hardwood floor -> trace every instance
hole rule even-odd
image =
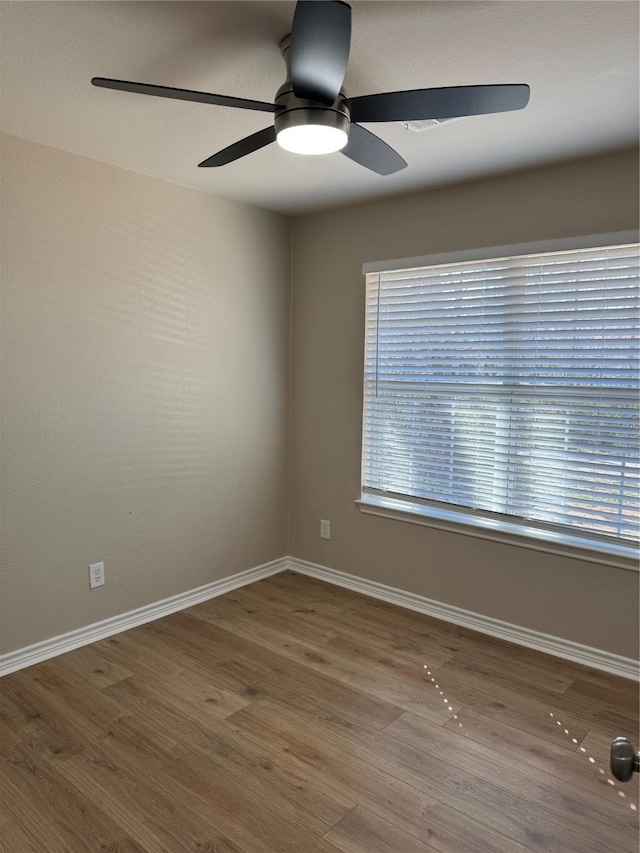
[[[111,851],[250,853],[554,853],[614,853],[638,850],[638,783],[613,784],[608,771],[609,740],[622,733],[638,741],[638,684],[465,630],[292,573],[283,573],[209,602],[7,676],[0,683],[0,849],[5,853],[87,853]]]

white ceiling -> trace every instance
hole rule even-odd
[[[417,135],[396,124],[367,125],[401,153],[410,166],[396,175],[381,178],[338,154],[308,158],[287,153],[274,145],[219,169],[197,169],[198,162],[231,143],[270,124],[271,115],[98,89],[89,85],[91,76],[105,76],[271,101],[284,78],[284,65],[278,47],[280,38],[289,31],[294,2],[117,2],[49,0],[42,2],[1,2],[2,130],[18,136],[223,196],[290,214],[434,186],[633,145],[638,139],[638,4],[624,0],[485,2],[425,2],[353,2],[353,39],[345,86],[351,95],[415,88],[498,83],[530,83],[532,100],[525,111],[465,119]]]

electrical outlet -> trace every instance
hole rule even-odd
[[[321,520],[320,525],[320,534],[321,538],[329,540],[331,538],[330,525],[330,521],[326,520]]]
[[[89,567],[89,572],[90,588],[93,589],[105,585],[105,577],[104,562],[100,562],[95,564],[91,564]]]

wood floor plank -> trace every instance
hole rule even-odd
[[[345,725],[343,721],[316,719],[308,720],[308,738],[313,745],[329,740],[345,754],[372,763],[379,772],[398,778],[455,809],[461,810],[475,819],[527,847],[532,837],[547,845],[544,850],[602,853],[609,853],[609,844],[585,828],[581,819],[566,810],[559,809],[550,801],[551,811],[511,790],[502,789],[488,773],[483,779],[472,775],[450,762],[448,753],[442,749],[438,756],[424,744],[407,744],[395,737],[360,727]],[[278,713],[289,724],[294,725],[300,715],[281,706]],[[621,840],[620,850],[635,850],[637,837]],[[238,721],[254,711],[250,707],[227,719],[227,723]],[[526,787],[528,768],[522,772],[523,786],[532,797],[532,787]],[[558,834],[562,824],[567,826],[567,837],[560,840]],[[440,727],[433,726],[434,731],[441,731]],[[552,812],[562,810],[561,816]]]
[[[634,704],[623,694],[588,682],[580,679],[575,679],[564,694],[559,705],[592,721],[598,726],[606,725],[617,726],[623,734],[626,730],[631,738],[636,737],[640,728],[640,721],[638,701],[638,695]]]
[[[364,749],[361,753],[347,752],[333,737],[314,735],[315,721],[284,712],[281,706],[261,700],[223,721],[225,728],[234,727],[245,738],[259,744],[269,744],[274,762],[280,763],[286,769],[314,780],[322,779],[330,789],[343,791],[345,795],[356,799],[361,806],[419,839],[429,838],[429,843],[443,853],[459,853],[468,849],[478,853],[502,853],[508,845],[509,853],[525,853],[529,849],[486,826],[468,819],[464,812],[452,809],[400,778],[381,771]],[[467,835],[474,838],[474,844],[461,845],[461,839]]]
[[[638,846],[639,782],[613,784],[607,771],[610,740],[620,733],[636,738],[639,691],[631,682],[415,613],[289,571],[6,677],[0,684],[0,849],[9,853],[184,853],[209,850],[221,853],[579,853],[636,853]]]
[[[263,594],[259,599],[249,600],[249,592],[245,588],[232,596],[224,596],[195,608],[191,612],[216,624],[229,624],[241,627],[263,625],[287,637],[316,646],[323,646],[339,652],[346,642],[360,647],[360,656],[368,652],[372,659],[385,655],[389,657],[387,672],[393,674],[392,668],[403,668],[403,676],[419,678],[425,658],[424,646],[420,649],[413,649],[414,655],[408,655],[402,652],[411,649],[406,637],[396,638],[395,643],[390,636],[378,634],[364,638],[361,631],[343,624],[338,629],[335,617],[322,616],[316,607],[287,608],[272,594],[266,601]],[[429,656],[434,665],[444,663],[454,654],[431,645]],[[315,625],[303,620],[315,614],[318,618]],[[349,649],[345,653],[354,660],[358,659],[358,654]]]
[[[540,690],[546,693],[557,693],[564,694],[574,682],[574,677],[564,672],[551,672],[544,667],[533,665],[518,659],[497,659],[490,655],[483,654],[477,648],[456,653],[453,658],[448,662],[451,669],[463,672],[470,672],[492,680],[496,683],[535,693]]]
[[[335,827],[324,836],[345,853],[399,853],[434,853],[434,848],[407,834],[397,827],[359,806],[352,811]]]
[[[135,675],[149,675],[153,677],[169,677],[181,675],[190,664],[192,670],[200,674],[197,669],[198,661],[177,653],[171,645],[165,644],[150,645],[147,641],[149,635],[139,627],[99,642],[94,646],[102,658],[118,666],[123,666],[126,662],[127,668]]]
[[[593,719],[585,719],[584,715],[565,711],[559,715],[561,694],[540,692],[535,694],[523,695],[517,688],[517,684],[510,687],[493,682],[490,678],[478,676],[471,672],[462,673],[454,669],[447,669],[448,664],[439,669],[437,673],[438,683],[456,703],[486,716],[496,718],[524,731],[535,733],[552,741],[571,752],[574,748],[564,735],[564,727],[569,728],[573,735],[580,741],[594,723]],[[549,725],[550,713],[555,713],[562,718],[563,727],[554,727]],[[577,709],[582,710],[590,716],[588,709]]]
[[[438,853],[491,853],[495,850],[525,851],[530,850],[507,840],[503,835],[495,838],[500,847],[495,847],[485,834],[478,834],[477,825],[470,825],[463,814],[440,805],[427,809],[421,838],[411,837],[377,815],[360,807],[356,808],[324,836],[346,853],[402,853],[434,851]]]
[[[463,630],[443,622],[345,590],[305,577],[284,573],[276,577],[276,585],[280,592],[268,592],[265,584],[249,591],[257,603],[262,600],[273,606],[280,607],[313,624],[323,624],[367,638],[371,636],[386,640],[391,636],[417,645],[421,654],[420,663],[425,663],[430,648],[442,652],[456,652],[462,648]],[[310,587],[313,595],[311,600],[305,590]],[[292,601],[283,598],[287,594]]]
[[[229,631],[240,637],[245,636],[250,632],[253,640],[259,643],[262,649],[267,649],[309,669],[371,696],[376,697],[405,710],[410,710],[419,715],[423,715],[440,723],[446,722],[461,706],[455,706],[451,711],[442,701],[422,680],[412,679],[410,683],[371,666],[361,665],[357,659],[332,650],[326,643],[321,650],[308,644],[283,635],[279,632],[261,624],[251,626],[248,622],[234,624],[217,622],[217,627]],[[198,617],[207,622],[213,618],[204,614]]]
[[[470,663],[459,663],[457,654],[437,671],[438,681],[453,695],[456,690],[469,692],[474,691],[478,694],[505,702],[514,709],[542,708],[547,711],[556,707],[563,702],[564,694],[560,692],[516,679],[511,680],[506,673],[496,677],[489,669],[484,671],[481,665],[475,666]]]
[[[361,637],[340,632],[337,636],[324,644],[325,648],[341,653],[347,657],[386,673],[413,683],[424,683],[425,656],[423,651],[414,649],[415,654],[406,654],[412,651],[404,642],[399,648],[392,641],[371,643]],[[435,671],[454,656],[450,651],[443,651],[439,654],[437,649],[429,648],[429,669]]]
[[[226,621],[243,620],[249,617],[252,621],[264,623],[285,634],[316,645],[321,645],[335,637],[337,632],[335,624],[324,627],[311,624],[300,618],[301,612],[308,613],[314,610],[307,601],[305,607],[298,608],[278,606],[277,597],[273,591],[268,601],[269,607],[264,607],[264,597],[261,595],[256,598],[251,587],[246,587],[233,593],[217,598],[193,608],[190,612],[198,616],[205,614]]]
[[[289,768],[286,772],[272,761],[273,747],[269,742],[253,744],[249,739],[237,736],[236,729],[197,715],[186,716],[172,707],[156,700],[148,701],[138,691],[133,680],[110,687],[111,695],[128,707],[133,714],[123,722],[125,731],[135,730],[137,717],[143,716],[147,730],[153,730],[153,739],[172,746],[174,757],[186,750],[197,753],[200,761],[209,763],[211,773],[222,778],[232,779],[259,800],[276,796],[284,813],[298,817],[316,833],[321,834],[336,823],[355,805],[355,801],[317,780],[297,774]],[[112,728],[115,733],[123,731],[117,725]]]
[[[252,643],[199,618],[183,614],[176,615],[147,626],[148,632],[161,637],[187,654],[206,659],[213,681],[231,682],[230,690],[243,690],[252,699],[260,695],[276,697],[286,692],[289,701],[302,707],[326,706],[328,712],[338,712],[357,721],[364,720],[374,728],[381,729],[398,716],[401,709],[383,700],[368,696],[358,689],[341,683]]]
[[[332,846],[294,820],[288,818],[276,804],[274,796],[265,790],[262,798],[256,798],[248,785],[242,785],[223,773],[212,772],[211,764],[199,754],[190,753],[161,737],[148,734],[143,724],[137,725],[125,719],[113,727],[113,731],[103,742],[100,748],[93,748],[89,754],[98,755],[97,763],[103,766],[105,761],[121,774],[130,774],[140,786],[140,768],[145,768],[151,791],[142,798],[144,802],[160,796],[176,803],[186,803],[189,811],[211,831],[216,828],[227,837],[237,842],[248,853],[270,853],[274,849],[289,853],[334,853]],[[158,817],[162,824],[173,824],[169,814],[163,818],[161,808]],[[60,768],[66,774],[71,761]]]
[[[634,690],[630,691],[623,680],[619,679],[616,685],[597,683],[592,679],[580,677],[575,677],[566,691],[565,695],[580,701],[595,701],[605,706],[616,705],[623,702],[628,714],[638,716],[639,712],[640,694],[636,683]]]
[[[106,850],[117,850],[123,853],[144,853],[144,848],[128,837],[119,824],[113,821],[82,794],[74,789],[61,775],[57,767],[52,767],[28,747],[14,747],[0,765],[0,788],[2,803],[16,824],[40,845],[40,850],[49,853],[102,853]]]
[[[637,704],[638,698],[638,682],[630,678],[625,678],[544,653],[534,649],[512,646],[509,654],[509,643],[503,651],[503,657],[511,659],[515,658],[524,662],[545,668],[550,672],[558,672],[574,678],[589,682],[593,685],[611,689],[624,695],[624,701],[631,701],[632,705]]]
[[[581,743],[567,736],[567,742],[571,743],[574,756],[569,756],[564,748],[538,735],[515,728],[495,718],[488,717],[468,709],[463,709],[458,715],[458,720],[451,720],[446,727],[490,748],[498,753],[508,756],[515,762],[535,767],[572,785],[610,798],[607,781],[609,775],[607,761],[611,737],[607,742],[607,750],[604,756],[604,762],[598,758],[598,769],[589,764],[588,759],[592,754],[577,753]],[[601,767],[605,769],[605,773],[598,773]]]
[[[240,591],[242,598],[249,597],[260,613],[264,609],[276,609],[290,618],[335,632],[339,629],[358,636],[387,639],[392,635],[420,643],[421,649],[429,646],[447,651],[456,651],[455,635],[447,630],[441,632],[434,621],[429,619],[418,627],[414,623],[403,621],[408,612],[390,605],[385,605],[398,613],[368,611],[369,603],[373,600],[361,595],[307,578],[283,572],[272,587],[257,584]]]
[[[283,593],[289,589],[299,596],[308,591],[315,598],[321,596],[323,600],[323,612],[329,612],[332,606],[344,614],[353,612],[357,619],[367,614],[369,624],[385,624],[396,630],[401,626],[408,637],[415,631],[422,639],[431,636],[458,655],[472,654],[495,659],[496,663],[504,662],[508,668],[517,660],[524,664],[566,679],[578,678],[625,693],[637,708],[638,693],[637,682],[552,656],[537,650],[515,646],[509,642],[389,604],[380,600],[334,586],[310,577],[297,575],[292,572],[284,572],[265,583],[252,586],[252,591],[279,588]],[[341,598],[346,604],[340,606]],[[325,597],[329,605],[324,605]]]
[[[611,701],[606,701],[592,697],[583,697],[571,691],[571,687],[557,699],[558,709],[572,714],[583,719],[592,726],[613,725],[633,733],[637,732],[639,725],[638,708],[633,706],[630,702],[626,702],[619,696],[610,697]]]
[[[363,755],[346,754],[328,738],[313,738],[312,727],[302,718],[282,714],[282,708],[274,703],[260,700],[224,721],[225,729],[231,729],[244,740],[257,745],[268,744],[272,760],[293,773],[321,781],[328,789],[338,792],[354,806],[359,802],[376,813],[386,815],[391,822],[410,825],[434,800],[398,779],[385,776]]]
[[[367,634],[364,628],[350,626],[342,619],[338,625],[335,614],[329,615],[317,606],[303,606],[304,599],[299,600],[300,607],[293,607],[290,602],[284,602],[272,591],[268,596],[264,593],[255,593],[250,586],[228,596],[224,596],[193,609],[192,613],[215,623],[234,624],[239,627],[263,625],[277,631],[284,637],[289,637],[314,645],[322,645],[336,651],[342,651],[353,660],[366,656],[368,663],[388,664],[383,670],[392,675],[401,669],[402,675],[419,683],[425,658],[425,645],[424,638],[419,649],[408,642],[406,635],[395,637],[388,631]],[[428,653],[429,658],[434,667],[449,660],[454,653],[449,650],[444,650],[431,642]],[[325,624],[327,628],[317,627],[301,619],[301,614],[305,617],[316,616],[318,625]],[[371,622],[366,622],[366,628],[371,628]],[[386,661],[375,658],[388,657]]]
[[[138,842],[147,853],[162,853],[175,850],[223,850],[235,853],[252,853],[251,847],[242,847],[223,833],[218,826],[225,821],[214,801],[211,805],[210,815],[206,817],[193,813],[188,802],[176,800],[156,783],[157,765],[152,765],[156,773],[150,773],[151,768],[124,766],[112,750],[103,744],[70,758],[59,770],[89,800],[96,803],[121,825],[128,837]]]
[[[3,853],[42,853],[42,848],[38,840],[29,835],[25,829],[16,823],[7,820],[0,823],[0,850]]]
[[[0,683],[0,720],[7,731],[6,736],[8,742],[12,737],[11,733],[19,739],[24,728],[34,721],[40,720],[43,716],[42,709],[42,703],[35,701],[33,695],[21,688],[21,682],[15,676],[19,674],[14,673],[3,677]]]
[[[285,572],[274,577],[273,587],[279,587],[283,592],[290,590],[299,595],[303,591],[308,590],[323,603],[323,611],[327,612],[336,611],[346,613],[364,621],[367,626],[378,625],[385,626],[386,630],[401,631],[408,636],[419,638],[424,642],[431,642],[456,653],[485,644],[489,647],[493,644],[503,648],[511,648],[511,656],[520,649],[505,641],[408,609],[318,580],[311,577],[298,575],[292,572]],[[267,589],[267,585],[255,585],[254,589]]]
[[[480,823],[465,813],[463,802],[461,808],[453,808],[439,801],[435,801],[433,805],[428,806],[421,815],[420,822],[406,829],[440,853],[507,853],[530,853],[534,848],[520,843],[489,826]]]
[[[215,719],[221,719],[244,707],[250,700],[231,691],[218,687],[209,680],[190,672],[188,673],[173,673],[168,676],[160,674],[154,675],[146,673],[135,677],[136,687],[152,701],[156,700],[170,705],[178,710],[184,709],[187,714],[193,713],[204,718],[211,717]]]
[[[0,753],[9,748],[17,745],[22,742],[18,732],[11,728],[7,722],[0,716]]]
[[[108,660],[98,649],[96,644],[76,649],[60,657],[58,661],[65,669],[79,677],[82,681],[100,689],[132,676],[134,671]]]
[[[449,763],[480,779],[489,777],[493,784],[507,791],[516,791],[519,796],[562,818],[566,813],[581,820],[594,819],[596,826],[592,831],[601,836],[603,841],[617,839],[620,834],[626,838],[636,824],[633,813],[619,804],[605,785],[603,790],[589,790],[583,785],[577,786],[567,779],[561,779],[532,764],[522,764],[496,750],[468,737],[465,729],[447,730],[429,725],[421,718],[405,713],[387,728],[386,732],[434,757],[445,754]],[[567,764],[586,774],[591,774],[591,767],[582,760],[582,756],[575,753],[565,759]]]
[[[49,761],[58,762],[100,740],[106,734],[109,724],[122,714],[122,710],[99,691],[80,681],[57,660],[50,660],[31,668],[12,674],[3,679],[0,702],[3,706],[5,717],[13,731],[19,733],[20,739]]]

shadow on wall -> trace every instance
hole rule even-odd
[[[46,362],[39,370],[34,385],[40,384],[45,405],[29,416],[37,421],[42,443],[53,440],[59,452],[58,461],[64,460],[84,484],[86,494],[99,494],[172,481],[211,479],[224,456],[226,442],[233,438],[227,425],[236,402],[243,408],[236,391],[237,372],[242,376],[242,336],[233,332],[232,308],[239,285],[215,274],[220,269],[219,244],[208,235],[179,228],[160,215],[122,208],[121,196],[107,193],[101,200],[99,221],[58,222],[53,230],[36,214],[18,234],[21,255],[29,257],[29,269],[38,273],[29,279],[28,310],[42,332]],[[27,393],[23,405],[31,405]]]

